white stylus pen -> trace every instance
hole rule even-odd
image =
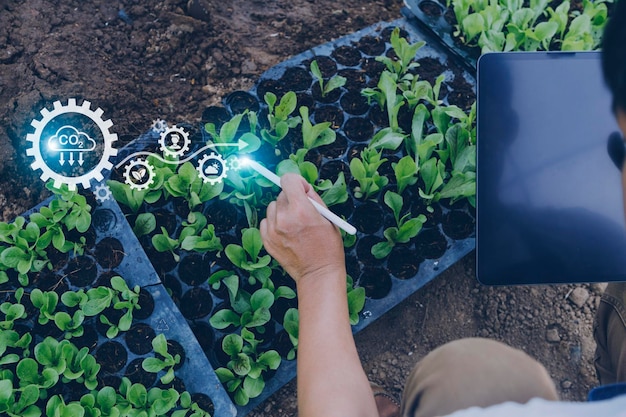
[[[309,200],[320,214],[328,220],[349,234],[355,235],[357,231],[355,227],[344,220],[332,212],[328,209],[309,197],[308,198]],[[247,158],[242,161],[242,165],[248,165],[264,177],[279,187],[281,187],[280,182],[280,177],[255,161]]]

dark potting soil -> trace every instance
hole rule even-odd
[[[428,16],[438,17],[443,14],[444,9],[440,3],[433,1],[429,0],[425,0],[419,3],[419,7],[422,12]]]
[[[362,69],[346,68],[338,71],[338,75],[339,75],[347,79],[343,87],[347,90],[351,92],[355,92],[360,94],[361,90],[366,87],[367,83],[366,72]]]
[[[136,358],[131,361],[126,368],[124,375],[126,377],[133,383],[143,384],[146,387],[150,387],[154,385],[157,379],[157,374],[145,371],[142,367],[142,363],[145,358]]]
[[[373,255],[371,251],[373,246],[384,241],[384,238],[374,235],[367,235],[362,237],[357,241],[356,250],[357,257],[359,261],[365,265],[371,266],[374,265],[381,265],[384,261],[384,259],[378,259]]]
[[[339,64],[350,67],[354,67],[359,65],[361,60],[362,56],[359,50],[355,47],[344,45],[338,47],[334,49],[331,55]]]
[[[211,313],[213,307],[213,303],[210,291],[200,287],[196,287],[187,291],[181,298],[179,306],[181,312],[185,318],[192,320],[204,317]]]
[[[133,311],[133,315],[135,319],[140,320],[144,320],[150,317],[154,310],[155,306],[155,302],[153,297],[149,291],[142,287],[140,290],[138,303],[140,308]]]
[[[207,411],[210,415],[214,415],[214,405],[211,399],[207,395],[200,393],[193,393],[191,396],[192,401],[198,404],[202,410]]]
[[[124,248],[122,244],[119,240],[112,237],[106,237],[96,244],[95,255],[98,263],[105,269],[111,269],[120,265],[125,255]]]
[[[173,388],[177,391],[182,393],[182,392],[186,391],[186,387],[183,380],[175,376],[173,380],[168,384],[163,384],[159,379],[157,382],[156,387],[160,388],[161,389],[166,389]]]
[[[334,142],[330,144],[321,146],[317,148],[320,154],[325,156],[327,158],[339,158],[343,156],[347,150],[348,144],[346,137],[342,134],[336,131],[336,138]]]
[[[344,118],[344,114],[341,108],[334,105],[325,105],[317,108],[313,114],[313,118],[316,123],[322,123],[327,122],[331,123],[330,127],[333,129],[339,129],[343,124]]]
[[[30,280],[34,288],[38,288],[43,291],[54,291],[60,295],[67,291],[69,287],[63,275],[60,275],[52,271],[47,270],[43,270],[38,273],[33,274]]]
[[[203,255],[199,254],[191,253],[182,259],[179,264],[178,271],[179,278],[188,285],[193,286],[201,285],[207,281],[211,273],[211,268],[215,261],[215,255],[208,253]]]
[[[83,287],[91,285],[97,277],[97,266],[95,260],[89,256],[83,255],[70,259],[66,268],[66,273],[72,285],[79,287]]]
[[[419,271],[419,267],[423,259],[415,248],[412,248],[404,246],[397,246],[392,249],[391,255],[390,253],[387,264],[390,273],[397,278],[402,279],[409,279],[415,277]]]
[[[378,36],[372,36],[368,35],[361,38],[355,43],[358,49],[367,55],[374,56],[380,55],[385,52],[386,47],[385,40]]]
[[[378,203],[371,201],[366,201],[356,207],[352,217],[352,223],[360,232],[368,234],[374,234],[383,226],[383,211]]]
[[[80,348],[87,347],[92,354],[97,346],[98,340],[98,334],[95,325],[95,318],[91,318],[83,322],[83,335],[71,339],[71,342]]]
[[[257,112],[260,107],[259,102],[256,97],[256,96],[248,92],[239,90],[240,91],[235,91],[227,95],[224,99],[224,103],[232,114],[238,114],[243,113],[246,111]]]
[[[418,235],[414,239],[416,249],[418,254],[422,257],[428,259],[436,259],[441,257],[447,249],[448,244],[444,235],[440,232],[438,228],[428,228],[426,229],[422,229]]]
[[[120,318],[122,317],[125,311],[121,309],[114,309],[112,306],[105,309],[101,314],[105,316],[111,323],[115,324],[119,323]],[[99,320],[96,320],[96,329],[101,335],[106,337],[106,334],[109,328],[109,325],[103,323]]]
[[[204,352],[210,351],[213,347],[215,340],[215,332],[211,326],[204,322],[190,322],[190,327],[196,339],[200,345]]]
[[[314,59],[316,61],[320,70],[322,77],[326,80],[337,74],[337,66],[335,60],[327,56],[320,55],[309,60],[305,60],[303,63],[307,69],[310,68],[310,64]]]
[[[453,210],[445,214],[442,224],[443,232],[449,237],[457,240],[469,237],[475,231],[475,221],[466,211]]]
[[[100,390],[106,386],[111,387],[117,390],[121,384],[122,381],[120,377],[116,375],[112,375],[104,373],[105,372],[100,372],[97,377],[98,383],[98,389]]]
[[[329,104],[334,103],[338,101],[342,93],[342,88],[337,88],[323,94],[320,86],[318,82],[315,82],[311,88],[311,92],[312,96],[317,102],[322,103]]]
[[[230,120],[231,116],[228,110],[222,106],[208,106],[203,110],[202,114],[201,119],[203,123],[210,123],[214,124],[217,128],[221,127],[223,124]]]
[[[341,108],[346,112],[352,115],[364,115],[370,108],[367,98],[362,95],[359,90],[351,90],[343,94],[340,100]]]
[[[300,67],[291,67],[286,69],[283,75],[280,80],[286,91],[302,92],[309,89],[313,80],[312,76],[308,70]],[[298,105],[301,106],[304,105],[298,101]]]
[[[347,183],[351,180],[351,175],[349,167],[347,163],[341,160],[332,160],[325,163],[321,166],[319,171],[319,175],[321,179],[330,179],[333,183],[337,181],[340,172],[344,174],[344,177]]]
[[[281,358],[286,359],[290,350],[294,347],[291,341],[287,332],[283,329],[278,332],[275,339],[274,348],[279,354]]]
[[[366,296],[373,299],[381,299],[388,295],[392,287],[392,281],[388,272],[383,267],[365,267],[359,278],[358,285],[364,288],[366,293]]]
[[[368,118],[362,117],[350,117],[346,122],[343,128],[345,135],[351,140],[355,142],[365,142],[371,140],[374,133],[374,127],[372,123]]]
[[[156,334],[152,327],[144,323],[136,323],[124,334],[127,347],[132,352],[138,355],[144,355],[152,351],[152,341],[156,336]]]
[[[230,203],[227,201],[218,199],[207,204],[203,212],[207,219],[207,222],[214,225],[216,233],[231,231],[238,221],[240,216],[238,206]]]
[[[94,355],[97,361],[101,366],[102,371],[111,373],[115,373],[121,370],[126,364],[128,356],[126,349],[121,343],[114,341],[107,341],[100,346],[96,351]]]

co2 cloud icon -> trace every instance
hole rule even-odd
[[[48,139],[48,149],[63,152],[88,152],[93,151],[96,147],[96,142],[87,134],[70,125],[66,125],[58,129],[55,135],[54,135]]]

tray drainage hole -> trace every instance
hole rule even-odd
[[[442,5],[437,2],[429,0],[425,0],[419,3],[419,7],[421,11],[425,14],[429,16],[437,17],[443,15],[443,9]]]

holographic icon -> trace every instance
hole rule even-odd
[[[188,133],[182,128],[175,126],[170,127],[172,128],[168,128],[160,134],[159,143],[161,152],[166,156],[179,157],[189,150],[190,141]]]
[[[131,161],[126,167],[124,174],[125,183],[129,185],[131,189],[140,190],[147,189],[153,183],[155,175],[154,169],[145,159],[137,159]]]
[[[159,133],[165,132],[168,128],[169,127],[166,121],[161,119],[156,119],[152,121],[151,129],[156,132]]]
[[[113,148],[113,144],[117,139],[117,135],[109,131],[113,124],[110,120],[102,120],[103,110],[99,108],[94,111],[90,109],[91,103],[85,100],[81,105],[77,105],[76,99],[70,98],[65,106],[59,101],[53,102],[53,110],[44,109],[40,111],[42,118],[31,122],[34,132],[27,134],[26,140],[31,143],[31,147],[26,151],[27,155],[33,157],[35,161],[31,164],[32,170],[42,170],[40,178],[44,181],[53,178],[56,189],[64,183],[73,191],[79,183],[87,190],[90,186],[91,180],[102,181],[104,170],[110,170],[113,166],[111,158],[117,155],[117,149]]]
[[[227,162],[219,155],[213,152],[209,154],[205,154],[198,163],[197,169],[201,178],[202,178],[205,183],[209,183],[213,185],[221,181],[225,178],[228,170]]]
[[[110,188],[105,184],[99,184],[94,188],[93,192],[95,199],[101,203],[102,203],[110,199],[112,195]]]

